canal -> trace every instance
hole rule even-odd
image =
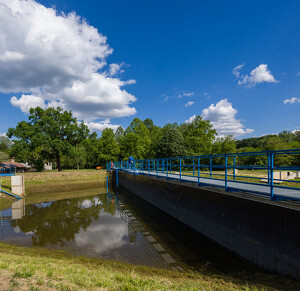
[[[227,274],[236,274],[253,269],[249,265],[237,259],[214,243],[204,238],[200,235],[126,190],[120,187],[118,192],[105,193],[84,197],[60,200],[36,204],[25,204],[23,199],[15,202],[11,208],[0,211],[0,240],[16,245],[32,247],[41,247],[66,250],[71,253],[91,257],[100,257],[106,259],[111,259],[136,264],[192,272]]]

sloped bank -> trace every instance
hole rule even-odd
[[[300,279],[300,234],[299,230],[300,220],[300,206],[278,202],[273,202],[263,198],[256,198],[252,195],[230,193],[210,187],[198,187],[193,184],[174,181],[141,175],[134,175],[119,171],[119,184],[131,192],[153,205],[214,241],[231,252],[267,270]]]

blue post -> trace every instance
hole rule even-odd
[[[172,165],[172,160],[170,160],[170,167],[169,171],[170,169],[170,175],[172,171],[172,169],[171,171]]]
[[[150,160],[148,160],[148,169],[150,175]]]
[[[108,189],[108,174],[107,176],[107,180],[106,178],[107,182],[106,185],[107,183],[107,194],[109,192]]]
[[[200,159],[198,156],[198,187],[200,184]]]
[[[143,173],[144,165],[144,161],[142,161],[142,175]]]
[[[195,175],[195,159],[193,157],[193,178]]]
[[[181,181],[182,170],[181,163],[182,165],[181,159],[180,157],[180,183]]]
[[[271,181],[270,186],[270,199],[273,200],[274,200],[274,195],[273,180],[273,174],[274,158],[274,154],[275,153],[271,152],[270,160],[271,164],[270,173],[271,179],[270,183]]]
[[[116,171],[116,186],[118,189],[118,168]]]
[[[235,182],[235,168],[236,158],[234,155],[233,160],[233,168],[234,166],[233,171],[233,179]]]
[[[167,158],[166,161],[166,178],[168,179],[169,163]]]
[[[225,155],[225,189],[227,192],[227,155]]]
[[[210,178],[212,178],[212,158],[210,158]]]
[[[268,184],[270,187],[270,182],[271,170],[270,172],[271,162],[270,153],[268,153]]]

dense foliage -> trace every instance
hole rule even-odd
[[[284,131],[278,134],[259,137],[236,140],[232,136],[218,137],[216,131],[210,122],[198,116],[190,123],[176,124],[169,123],[162,127],[156,126],[149,117],[143,121],[136,117],[125,130],[120,126],[115,132],[109,128],[104,129],[100,138],[95,132],[90,133],[86,125],[77,121],[70,112],[59,109],[49,108],[45,110],[38,107],[30,110],[29,121],[21,121],[16,128],[10,128],[7,134],[9,138],[16,137],[13,143],[6,137],[0,137],[0,161],[3,154],[5,158],[9,156],[15,156],[18,161],[32,163],[41,168],[44,161],[54,162],[59,170],[63,168],[93,168],[97,166],[105,166],[107,162],[123,159],[124,160],[131,156],[137,159],[191,155],[216,154],[240,152],[247,152],[296,148],[300,148],[300,131],[292,132]],[[265,157],[257,156],[241,157],[239,163],[261,165],[266,163]],[[283,155],[274,162],[281,164],[292,165],[300,162],[292,158]]]

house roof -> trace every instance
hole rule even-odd
[[[7,166],[11,166],[9,165],[14,166],[17,168],[25,168],[27,167],[19,163],[15,162],[14,163],[12,162],[2,162],[1,165]]]

